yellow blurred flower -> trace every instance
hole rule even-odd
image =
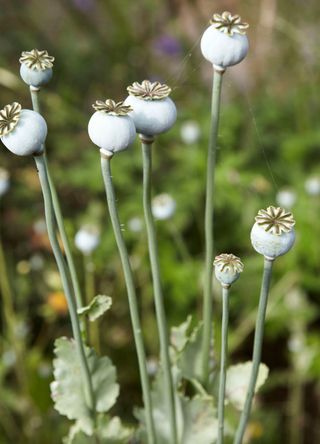
[[[245,435],[244,442],[247,443],[251,442],[253,440],[261,438],[263,435],[264,430],[263,427],[262,423],[258,421],[253,421],[248,424]]]
[[[57,314],[60,315],[65,315],[68,311],[68,307],[66,299],[64,293],[60,291],[56,291],[48,294],[47,301],[48,306]]]

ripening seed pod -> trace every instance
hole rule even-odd
[[[43,117],[38,113],[34,111],[26,109],[22,109],[20,104],[16,102],[5,106],[0,112],[0,138],[4,145],[13,153],[20,156],[39,154],[43,152],[44,148],[44,144],[47,134],[47,126]]]
[[[264,209],[260,210],[255,218],[256,221],[251,231],[251,240],[253,247],[258,253],[263,255],[266,259],[273,260],[277,257],[286,254],[292,247],[295,240],[295,233],[294,228],[295,222],[292,213],[288,212],[282,208],[270,206],[265,211]]]
[[[52,69],[53,65],[54,57],[50,56],[46,50],[34,49],[30,51],[23,51],[19,60],[21,64],[20,70],[20,74],[25,83],[35,88],[38,88],[48,83],[52,76]]]
[[[221,284],[222,286],[227,288],[231,286],[239,277],[244,268],[244,266],[239,257],[232,254],[221,254],[216,257],[213,264],[215,271],[215,275],[217,279]]]
[[[122,102],[117,103],[111,99],[107,99],[105,102],[98,100],[92,106],[96,111],[89,120],[88,129],[89,136],[93,143],[97,145],[102,150],[112,154],[124,150],[134,141],[136,134],[135,126],[133,120],[128,114],[132,109],[131,107],[126,105]]]
[[[149,80],[145,80],[141,83],[135,82],[127,88],[129,95],[124,103],[132,107],[133,110],[130,114],[134,121],[136,127],[137,133],[150,137],[156,136],[169,130],[175,122],[177,117],[177,111],[174,102],[168,97],[171,92],[171,88],[164,84],[157,82],[150,82]]]
[[[210,22],[210,26],[205,31],[201,40],[201,50],[204,57],[213,64],[216,69],[222,71],[228,67],[238,64],[244,59],[248,52],[249,46],[248,39],[246,35],[246,29],[250,26],[246,23],[241,22],[240,16],[234,15],[226,11],[221,14],[214,14]]]

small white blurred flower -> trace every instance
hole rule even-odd
[[[301,338],[296,336],[292,336],[288,341],[288,348],[290,352],[295,353],[299,353],[304,347],[304,342]]]
[[[46,270],[44,274],[44,278],[46,283],[51,289],[56,290],[60,290],[61,286],[61,281],[60,274],[57,272],[59,271],[51,270]]]
[[[16,268],[18,273],[24,275],[28,274],[30,272],[31,268],[30,262],[26,260],[22,260],[18,262]]]
[[[85,255],[89,255],[96,249],[100,242],[100,233],[97,227],[93,225],[86,225],[82,227],[78,231],[75,236],[75,244],[78,249]]]
[[[174,215],[176,208],[176,204],[175,200],[168,194],[164,193],[156,196],[152,201],[152,210],[153,216],[157,219],[161,220],[165,220],[170,218]]]
[[[287,189],[283,189],[278,192],[276,196],[276,201],[279,206],[284,208],[291,209],[295,203],[297,198],[297,197],[296,193],[292,190],[288,188]]]
[[[141,232],[143,227],[143,223],[141,219],[138,217],[132,217],[128,222],[128,226],[129,230],[135,233]]]
[[[0,167],[0,197],[4,195],[8,190],[10,185],[10,179],[8,171],[3,168]]]
[[[14,350],[10,349],[9,349],[2,354],[2,361],[5,367],[12,367],[16,362],[16,355]]]
[[[49,363],[44,362],[40,364],[37,370],[40,377],[44,379],[48,379],[51,375],[52,373],[52,369]]]
[[[320,194],[320,177],[318,176],[315,176],[308,178],[305,182],[304,186],[307,193],[312,196],[316,196]]]
[[[149,376],[153,376],[157,373],[158,367],[158,362],[156,358],[152,357],[150,357],[147,361],[146,366],[147,364],[147,371]]]
[[[32,255],[29,262],[30,262],[31,269],[35,271],[39,271],[39,270],[43,269],[44,265],[44,261],[43,257],[39,254],[35,254],[33,255]]]
[[[16,338],[21,339],[25,339],[28,334],[30,329],[27,323],[23,321],[19,321],[15,326],[15,330],[14,331]]]
[[[192,144],[196,143],[199,139],[201,134],[199,124],[195,121],[191,120],[184,123],[183,123],[180,130],[180,134],[182,141],[186,144]]]
[[[47,229],[45,220],[43,219],[38,219],[38,220],[34,222],[33,227],[34,232],[39,235],[41,235],[47,233]]]

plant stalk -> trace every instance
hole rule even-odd
[[[226,375],[227,356],[228,350],[228,330],[229,308],[229,287],[222,286],[222,300],[223,304],[222,315],[221,342],[220,369],[219,389],[218,410],[218,437],[217,444],[223,444],[224,440],[224,411],[225,397]]]
[[[76,304],[69,280],[68,271],[56,234],[54,213],[50,187],[48,179],[44,154],[41,154],[34,157],[38,172],[44,200],[45,215],[47,226],[48,234],[52,248],[57,264],[61,278],[64,291],[67,300],[72,327],[73,335],[75,340],[80,363],[85,395],[88,406],[93,416],[95,412],[95,400],[90,371],[85,352],[84,344],[82,338]]]
[[[102,173],[106,194],[108,207],[116,241],[118,248],[122,264],[127,290],[129,305],[131,319],[138,361],[144,403],[146,415],[146,426],[148,438],[148,444],[155,444],[156,440],[154,424],[152,413],[152,409],[151,396],[146,364],[146,357],[138,308],[136,292],[133,279],[133,275],[126,246],[123,238],[117,209],[110,164],[111,158],[101,153],[101,165]]]
[[[272,273],[273,261],[265,257],[264,260],[264,268],[261,288],[258,311],[256,323],[254,341],[252,363],[252,367],[245,404],[240,419],[234,441],[234,444],[242,444],[243,439],[250,414],[259,370],[261,359],[265,320],[267,305]]]
[[[212,92],[211,117],[211,127],[207,161],[206,197],[205,210],[205,275],[203,301],[203,320],[204,326],[203,330],[202,351],[202,381],[205,386],[208,384],[209,374],[209,369],[210,353],[212,337],[212,290],[213,268],[214,249],[213,236],[214,196],[214,185],[217,142],[220,111],[221,95],[223,71],[214,70]]]
[[[51,176],[48,164],[45,145],[44,148],[44,157],[47,175],[49,183],[54,212],[62,242],[71,278],[71,280],[75,297],[77,306],[77,309],[81,308],[83,305],[82,297],[78,278],[75,265],[72,254],[69,240],[65,230],[63,218],[59,201],[54,183]],[[39,89],[31,86],[30,91],[32,102],[33,110],[40,113],[39,96],[38,98]],[[82,333],[85,338],[86,334],[85,322],[81,320],[80,323]]]
[[[143,206],[147,232],[149,253],[151,268],[155,306],[159,338],[160,342],[160,354],[164,377],[165,392],[168,411],[168,415],[170,424],[171,444],[177,444],[177,434],[176,415],[174,393],[174,388],[169,355],[169,345],[163,295],[160,274],[160,267],[158,257],[158,250],[155,226],[152,211],[151,199],[152,179],[152,141],[146,141],[141,137],[143,160]]]

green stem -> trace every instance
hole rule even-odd
[[[261,358],[265,319],[270,285],[271,281],[273,261],[264,257],[264,268],[261,288],[258,311],[255,329],[252,363],[252,367],[246,399],[243,411],[242,411],[237,431],[234,440],[234,444],[241,444],[242,442],[250,414],[258,375]]]
[[[48,234],[52,248],[57,264],[61,278],[65,295],[67,299],[73,334],[76,344],[81,367],[81,372],[83,380],[85,397],[89,408],[94,416],[95,406],[95,401],[92,384],[91,376],[82,339],[77,309],[74,297],[69,281],[68,271],[57,237],[55,227],[55,221],[52,201],[49,183],[46,168],[44,154],[42,154],[34,157],[38,172],[44,200],[45,215],[47,226]]]
[[[146,357],[142,333],[141,324],[139,316],[136,292],[134,284],[132,271],[126,246],[122,234],[121,227],[117,210],[115,195],[111,172],[110,158],[101,154],[101,166],[108,206],[111,220],[121,260],[127,289],[130,313],[138,361],[142,389],[146,415],[146,426],[148,438],[148,444],[155,444],[156,440],[152,410],[151,396],[146,364]]]
[[[154,221],[152,213],[151,199],[152,177],[152,143],[145,143],[142,139],[143,165],[143,205],[147,231],[149,252],[151,267],[157,324],[160,342],[160,353],[164,376],[164,386],[168,411],[168,415],[170,423],[171,443],[177,444],[177,433],[173,378],[172,377],[169,353],[169,345],[162,289],[158,256],[158,252],[156,234]]]
[[[224,412],[225,396],[226,374],[227,355],[228,349],[228,329],[229,307],[229,288],[223,287],[222,292],[223,305],[222,314],[221,345],[220,371],[219,388],[218,411],[218,437],[217,444],[223,444],[224,440]]]
[[[79,282],[77,275],[72,253],[68,237],[65,230],[63,218],[59,201],[55,187],[48,167],[48,163],[46,154],[45,152],[44,158],[48,180],[50,188],[54,212],[62,242],[66,257],[67,264],[69,269],[72,284],[75,296],[77,308],[81,308],[83,305],[81,292]]]
[[[30,86],[30,93],[32,102],[33,110],[37,112],[38,113],[40,113],[40,109],[38,97],[38,94],[40,90],[39,88],[36,88],[32,86]]]
[[[65,230],[63,218],[59,201],[54,183],[51,176],[48,164],[45,147],[44,148],[45,152],[44,157],[47,175],[49,183],[54,212],[65,253],[75,297],[76,299],[77,308],[81,308],[83,304],[81,292],[78,278],[69,241]],[[31,98],[34,111],[40,113],[39,97],[38,96],[40,90],[31,86],[30,89]],[[85,338],[86,333],[85,328],[85,322],[81,321],[81,330]]]
[[[216,156],[220,109],[221,93],[223,72],[214,70],[212,93],[211,118],[211,128],[207,161],[206,199],[205,210],[205,242],[206,246],[205,269],[205,276],[203,302],[203,321],[204,325],[203,330],[202,353],[202,376],[203,384],[207,386],[209,375],[209,369],[210,349],[212,337],[212,289],[214,248],[213,241],[213,224],[214,202],[214,181]]]

